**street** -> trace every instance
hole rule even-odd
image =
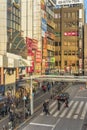
[[[21,130],[35,130],[33,129],[38,130],[82,130],[83,125],[85,117],[87,110],[87,90],[86,90],[84,85],[82,84],[76,84],[78,85],[73,85],[66,91],[70,94],[69,107],[67,108],[64,107],[64,104],[61,104],[61,107],[59,112],[57,109],[57,101],[55,100],[51,103],[49,107],[50,115],[44,115],[44,113],[42,112],[34,119],[24,128]]]

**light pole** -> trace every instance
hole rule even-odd
[[[31,116],[33,113],[33,95],[32,86],[33,88],[32,83],[32,76],[31,74],[30,81],[31,79],[30,90],[30,106]]]

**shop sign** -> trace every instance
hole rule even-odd
[[[78,33],[75,31],[71,31],[73,32],[64,32],[64,36],[78,36]]]
[[[42,17],[41,24],[42,29],[45,33],[47,30],[47,23],[45,19],[43,18]]]
[[[83,0],[57,0],[56,3],[56,5],[64,5],[75,4],[79,4],[83,3]]]
[[[4,56],[0,55],[0,67],[4,66],[3,65],[3,57]]]

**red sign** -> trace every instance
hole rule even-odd
[[[26,38],[26,44],[27,48],[28,56],[32,56],[32,39],[31,39],[27,37]]]
[[[42,55],[40,50],[37,50],[36,53],[36,62],[41,62],[42,60]]]
[[[78,33],[75,31],[71,32],[64,32],[64,36],[78,36]]]

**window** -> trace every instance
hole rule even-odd
[[[75,12],[72,12],[72,18],[75,18]]]
[[[64,51],[64,55],[67,55],[67,51]]]
[[[58,51],[55,51],[55,55],[57,56],[58,55]]]
[[[67,18],[67,13],[64,13],[64,18]]]
[[[55,61],[55,66],[58,66],[58,61]]]
[[[55,42],[55,46],[58,46],[58,42]]]
[[[69,50],[68,54],[71,55],[71,51]]]
[[[64,65],[66,66],[67,65],[67,61],[64,61]]]
[[[64,45],[65,46],[67,46],[67,42],[65,40]]]
[[[72,51],[72,55],[75,55],[75,51]]]
[[[76,64],[77,64],[78,67],[79,65],[79,61],[78,60]]]
[[[61,66],[61,61],[59,61],[59,66]]]

